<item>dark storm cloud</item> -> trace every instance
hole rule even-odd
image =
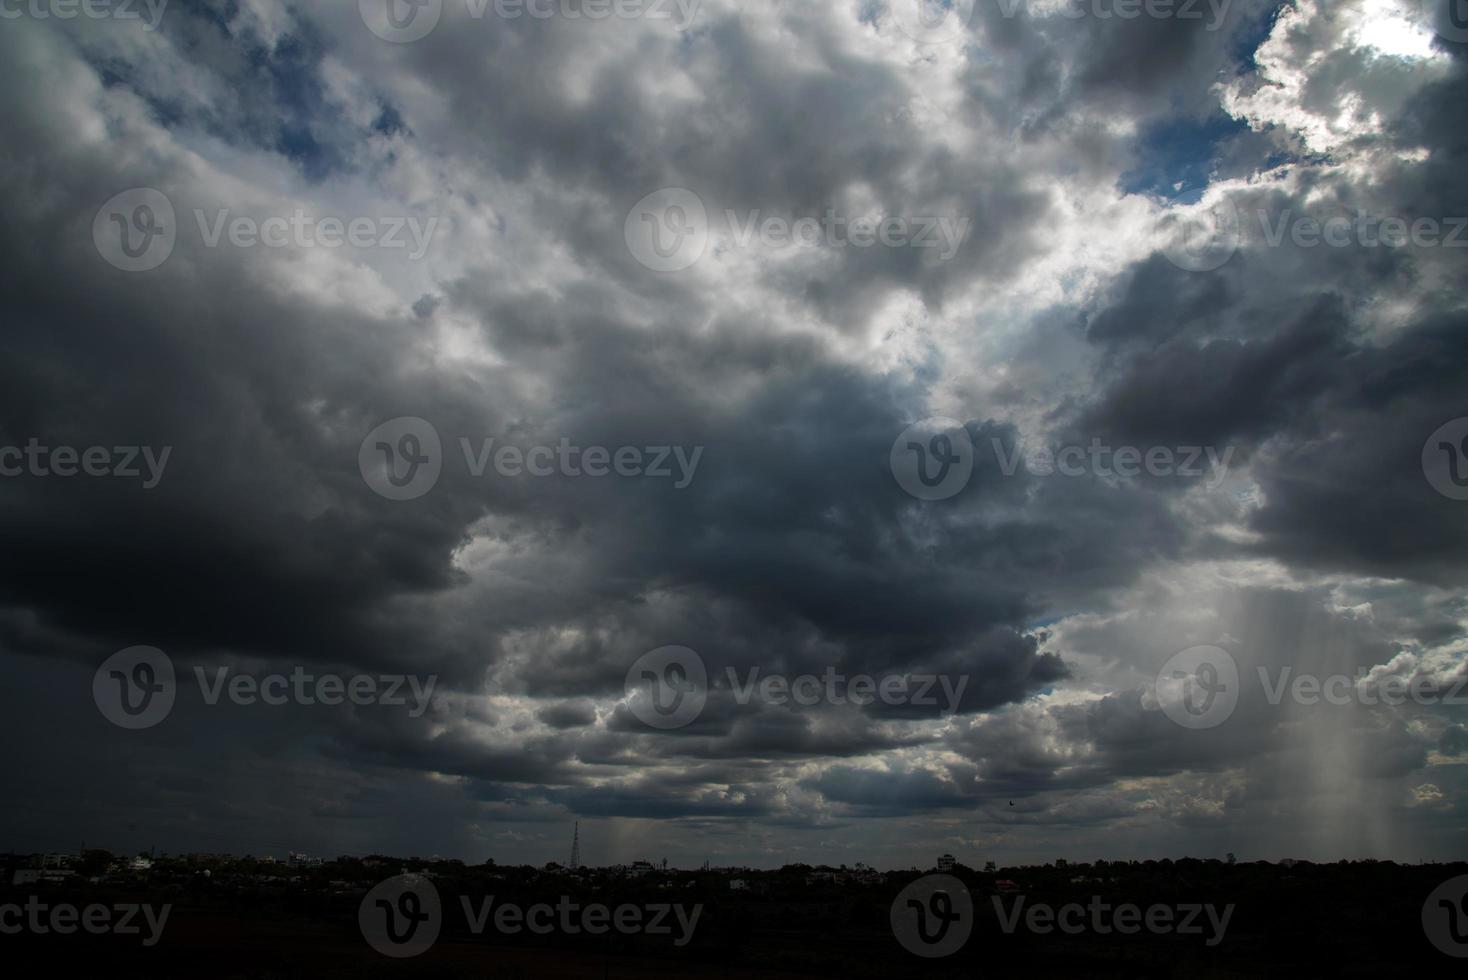
[[[1447,584],[1462,573],[1453,545],[1462,535],[1468,515],[1433,490],[1423,477],[1420,460],[1424,442],[1439,426],[1460,413],[1461,367],[1466,354],[1461,315],[1428,311],[1391,338],[1369,343],[1352,336],[1347,295],[1326,295],[1298,317],[1280,320],[1272,333],[1233,339],[1215,333],[1203,344],[1193,337],[1198,321],[1173,320],[1136,309],[1107,311],[1106,322],[1130,315],[1137,329],[1177,328],[1183,336],[1129,354],[1118,352],[1116,376],[1079,420],[1078,429],[1136,445],[1236,446],[1249,455],[1269,439],[1267,459],[1254,458],[1253,472],[1264,492],[1265,505],[1251,516],[1251,526],[1265,536],[1253,549],[1317,567],[1350,568],[1373,574],[1399,574]],[[1168,280],[1178,271],[1153,265],[1147,266]]]
[[[562,729],[584,727],[592,724],[597,720],[594,705],[589,702],[563,702],[547,705],[538,711],[536,717],[553,728]]]
[[[476,849],[576,814],[718,833],[970,817],[992,827],[1212,826],[1277,797],[1304,813],[1337,783],[1290,795],[1324,742],[1280,733],[1319,722],[1247,701],[1227,727],[1188,739],[1144,700],[1148,672],[1182,645],[1189,603],[1155,584],[1194,562],[1257,562],[1253,573],[1393,577],[1424,587],[1461,584],[1464,512],[1425,483],[1417,458],[1428,432],[1459,414],[1464,342],[1451,256],[1246,245],[1221,271],[1186,273],[1155,254],[1056,274],[1091,287],[1028,318],[983,303],[1054,286],[1033,271],[1059,251],[1102,245],[1066,224],[1117,202],[1152,133],[1219,114],[1217,83],[1243,77],[1278,5],[1238,0],[1222,31],[1181,23],[997,17],[982,0],[967,45],[942,53],[910,47],[883,16],[812,3],[747,9],[709,2],[695,26],[470,20],[456,4],[429,39],[392,46],[365,31],[354,6],[251,2],[177,6],[158,35],[20,22],[0,34],[0,55],[16,81],[0,99],[0,212],[0,444],[171,446],[167,474],[154,490],[107,480],[0,480],[0,641],[34,699],[7,697],[7,718],[24,731],[64,718],[17,797],[36,807],[23,832],[45,832],[44,801],[68,797],[53,773],[81,770],[104,800],[142,784],[153,797],[116,805],[108,833],[230,834],[260,849],[258,821],[327,846]],[[166,647],[181,669],[225,663],[436,674],[441,683],[428,712],[203,710],[191,685],[177,716],[124,752],[88,700],[88,675],[107,653],[138,642]],[[1358,54],[1332,58],[1332,74],[1390,112],[1349,144],[1385,157],[1240,190],[1242,207],[1365,207],[1462,214],[1461,61],[1406,98],[1411,74]],[[968,219],[973,232],[948,262],[893,248],[786,256],[712,254],[685,277],[649,273],[627,250],[622,224],[634,202],[665,185],[692,188],[709,206],[794,218],[840,207]],[[1351,596],[1384,624],[1373,628],[1327,587],[1202,596],[1198,642],[1228,640],[1245,667],[1298,663],[1305,633],[1321,670],[1380,666],[1406,637],[1440,654],[1461,636],[1462,609],[1439,597]],[[193,208],[267,214],[301,205],[322,213],[441,215],[441,236],[429,261],[202,247]],[[1003,473],[998,453],[1037,436],[1237,447],[1242,490]],[[473,477],[459,439],[501,444],[702,447],[691,482]],[[1436,751],[1462,750],[1461,718],[1352,712],[1338,728],[1341,766],[1395,812]],[[726,673],[822,674],[966,677],[951,718],[934,706],[738,703]],[[649,731],[621,702],[627,669],[643,652],[674,642],[697,650],[717,683],[700,718],[678,731]],[[119,190],[159,188],[176,204],[181,240],[160,270],[131,276],[102,262],[90,239],[96,209]],[[977,450],[974,477],[951,501],[922,503],[894,483],[887,454],[906,425],[939,412],[961,416]],[[429,419],[446,447],[439,485],[423,499],[394,503],[370,492],[356,466],[365,434],[399,415]],[[1229,179],[1300,148],[1263,125],[1198,150]]]
[[[974,5],[974,24],[986,43],[984,48],[1017,83],[996,91],[991,80],[995,67],[989,59],[975,59],[967,69],[972,97],[991,115],[1032,134],[1057,131],[1093,153],[1107,146],[1108,140],[1087,140],[1079,124],[1091,108],[1124,108],[1135,121],[1210,113],[1218,104],[1211,88],[1221,75],[1231,76],[1248,70],[1254,49],[1266,34],[1282,4],[1279,0],[1231,0],[1218,16],[1211,12],[1202,17],[1118,17],[1110,2],[1077,2],[1036,15],[1027,4],[981,3]]]
[[[1250,771],[1252,792],[1307,809],[1311,793],[1330,791],[1359,776],[1375,795],[1422,769],[1434,745],[1423,728],[1409,725],[1384,705],[1332,706],[1322,719],[1321,707],[1284,698],[1273,704],[1257,673],[1262,669],[1273,678],[1297,674],[1357,676],[1373,665],[1390,662],[1398,651],[1382,626],[1324,608],[1318,595],[1257,589],[1241,591],[1218,604],[1220,617],[1241,630],[1228,644],[1243,680],[1237,708],[1221,727],[1185,732],[1147,701],[1145,688],[1121,691],[1087,703],[1038,709],[1023,707],[969,720],[949,733],[945,746],[962,759],[924,767],[860,768],[836,764],[807,781],[825,797],[866,815],[893,814],[900,808],[936,810],[977,807],[992,821],[1103,823],[1138,816],[1137,804],[1115,788],[1126,781],[1187,774]],[[1247,822],[1256,818],[1255,804],[1245,795],[1221,788],[1218,811],[1205,819]],[[1109,650],[1134,638],[1120,631],[1101,640]],[[1448,727],[1438,748],[1459,749],[1455,727]],[[1166,644],[1153,655],[1158,665],[1173,648]],[[1184,800],[1169,802],[1183,817],[1189,813]],[[1423,712],[1419,723],[1446,709],[1441,706]],[[1352,767],[1348,773],[1331,770],[1340,764]],[[1180,638],[1160,642],[1181,645]]]

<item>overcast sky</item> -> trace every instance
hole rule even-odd
[[[509,6],[457,0],[177,0],[62,20],[49,0],[6,0],[0,37],[0,447],[0,650],[1,848],[418,854],[532,863],[567,859],[575,820],[588,863],[928,865],[945,850],[967,862],[1152,857],[1461,859],[1468,841],[1468,686],[1468,560],[1468,306],[1468,35],[1418,0],[1212,0],[1119,17],[1112,0],[967,0],[923,14],[915,0],[638,0],[596,19],[568,0]],[[435,678],[424,704],[251,704],[209,694],[221,667],[260,681],[274,674]],[[785,703],[737,691],[751,671],[934,681],[935,703]],[[177,672],[167,717],[133,731],[108,719],[109,656],[140,645],[162,650]],[[675,725],[648,724],[628,669],[669,645],[695,652],[710,684],[680,686],[702,709]],[[1301,675],[1350,678],[1334,700],[1270,693]],[[1202,645],[1236,669],[1223,675],[1169,658]],[[1221,693],[1227,717],[1207,716],[1194,696]],[[1375,697],[1395,677],[1419,696]]]

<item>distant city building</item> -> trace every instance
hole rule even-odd
[[[18,885],[42,882],[61,882],[76,875],[71,866],[75,860],[73,856],[68,854],[47,854],[39,856],[39,867],[16,870],[12,883]]]
[[[956,860],[954,856],[950,854],[942,854],[937,861],[937,870],[941,872],[950,872],[956,867]]]
[[[627,873],[632,876],[637,877],[647,875],[655,870],[653,865],[649,861],[641,860],[632,863],[627,869]]]

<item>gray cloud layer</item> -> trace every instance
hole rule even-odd
[[[226,850],[386,850],[561,859],[576,816],[591,859],[849,860],[910,864],[941,850],[1020,857],[1181,855],[1445,857],[1462,853],[1463,708],[1271,705],[1249,687],[1230,721],[1208,732],[1178,729],[1147,696],[1161,663],[1191,644],[1223,645],[1243,669],[1463,674],[1466,504],[1437,494],[1422,473],[1423,441],[1463,410],[1464,251],[1269,244],[1257,214],[1465,216],[1464,49],[1424,32],[1414,4],[1235,1],[1223,23],[1056,16],[1052,4],[979,4],[959,43],[915,44],[880,3],[704,4],[688,29],[657,21],[475,20],[457,3],[427,39],[391,45],[366,30],[354,4],[213,0],[170,7],[157,32],[114,21],[8,21],[0,32],[1,124],[0,445],[174,447],[161,483],[27,476],[0,480],[0,645],[12,680],[3,693],[14,838]],[[686,273],[650,272],[623,240],[629,208],[659,187],[690,188],[714,214],[961,216],[972,230],[950,261],[920,248],[745,247],[722,233]],[[674,731],[649,730],[624,704],[627,667],[669,643],[697,649],[712,672],[967,676],[955,714],[909,705],[769,705],[716,686],[696,723]],[[418,718],[385,706],[205,706],[191,669],[222,663],[248,670],[437,674],[433,707]],[[193,212],[439,218],[424,259],[382,249],[208,247]],[[458,439],[500,444],[705,447],[694,481],[472,476]],[[1228,478],[1007,475],[995,449],[1091,443],[1232,450]],[[177,709],[158,729],[119,733],[91,704],[90,674],[112,652],[139,643],[165,648],[184,676]],[[1234,202],[1245,232],[1237,255],[1216,271],[1185,272],[1158,250],[1153,227],[1200,196],[1138,189],[1145,170]],[[443,476],[428,496],[398,503],[372,494],[357,467],[366,433],[401,415],[429,419],[446,444]],[[155,187],[176,207],[178,245],[158,270],[126,274],[99,258],[91,228],[102,203],[130,187]],[[967,424],[976,472],[951,500],[918,502],[893,481],[887,454],[908,424],[938,414]]]

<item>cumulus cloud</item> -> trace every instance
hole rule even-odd
[[[1444,857],[1462,852],[1464,717],[1455,702],[1272,704],[1259,671],[1452,685],[1464,674],[1464,504],[1434,489],[1421,464],[1428,435],[1462,413],[1464,251],[1442,240],[1462,215],[1464,49],[1432,33],[1416,3],[1237,0],[1216,20],[1101,17],[1102,5],[982,3],[951,41],[920,43],[885,4],[703,2],[692,22],[481,17],[453,2],[431,35],[399,45],[372,34],[353,4],[212,0],[170,7],[161,24],[21,18],[1,32],[2,215],[0,445],[170,447],[158,487],[30,474],[1,480],[0,647],[13,680],[2,696],[8,729],[29,747],[5,762],[13,833],[217,850],[378,850],[562,858],[574,818],[592,860],[631,860],[654,846],[681,858],[777,863],[829,854],[908,865],[945,839],[1022,858],[1177,855]],[[435,675],[428,708],[205,705],[193,671],[223,665],[248,671]],[[182,677],[175,715],[124,745],[91,703],[91,673],[111,652],[140,643],[166,649]],[[562,446],[701,451],[687,481],[472,471],[476,451]],[[1204,643],[1229,651],[1243,677],[1235,714],[1215,729],[1186,731],[1160,711],[1152,686],[1171,654]],[[973,476],[949,500],[918,500],[894,481],[888,457],[904,428],[931,415],[955,419],[974,447]],[[105,260],[92,236],[99,208],[130,188],[153,188],[173,206],[172,252],[157,269],[129,274]],[[639,656],[672,644],[696,650],[712,680],[696,721],[660,730],[634,712],[625,679]],[[376,426],[422,418],[442,440],[442,475],[421,499],[388,500],[365,481],[358,454]],[[628,245],[628,212],[665,187],[692,192],[710,218],[703,256],[677,274],[650,269]],[[730,680],[765,675],[964,679],[951,702],[750,699]],[[926,248],[770,241],[739,229],[826,217],[963,223],[950,255]],[[239,244],[228,224],[356,219],[419,229],[422,248]],[[1092,444],[1199,454],[1200,473],[1056,473],[1011,461]],[[1224,200],[1238,217],[1237,243],[1214,268],[1188,268],[1156,231]],[[1436,221],[1439,241],[1366,245],[1361,217]],[[1300,238],[1296,222],[1354,221],[1343,246]]]

